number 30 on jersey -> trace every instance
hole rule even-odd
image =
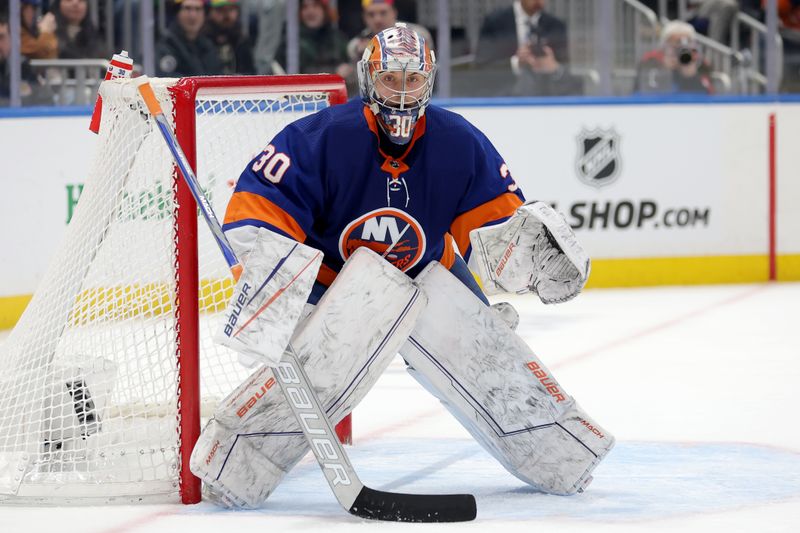
[[[412,117],[407,115],[390,115],[389,118],[393,124],[389,124],[392,130],[391,136],[398,137],[408,138],[411,132],[412,122]]]
[[[291,164],[291,159],[285,153],[277,152],[274,146],[271,143],[262,153],[260,157],[252,164],[252,170],[257,173],[262,171],[265,178],[274,183],[279,183]]]

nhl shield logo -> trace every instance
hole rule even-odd
[[[618,176],[620,168],[619,143],[619,136],[613,129],[607,130],[594,129],[596,130],[582,130],[578,137],[578,155],[576,161],[576,168],[578,176],[584,183],[596,187],[602,187],[615,181]]]

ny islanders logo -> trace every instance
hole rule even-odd
[[[382,256],[400,270],[405,271],[417,264],[425,252],[426,246],[425,236],[419,223],[407,213],[394,208],[389,207],[379,209],[369,212],[347,225],[339,238],[339,251],[345,261],[358,247],[366,247]]]

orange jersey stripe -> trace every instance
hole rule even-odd
[[[317,275],[317,281],[328,288],[332,284],[338,273],[323,263],[322,263]]]
[[[460,215],[455,219],[450,228],[459,250],[464,255],[470,245],[469,232],[490,222],[503,218],[511,216],[523,203],[518,196],[512,193],[505,193],[490,201],[480,205]]]
[[[305,242],[306,234],[294,218],[288,213],[265,197],[252,193],[243,191],[234,193],[230,201],[225,215],[224,224],[234,223],[242,220],[253,219],[263,221],[281,230],[299,242]]]
[[[453,245],[453,236],[449,233],[445,233],[444,238],[444,250],[442,256],[439,261],[443,266],[449,270],[453,265],[455,261],[455,253]]]

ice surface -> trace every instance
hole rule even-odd
[[[522,316],[519,331],[565,387],[597,421],[616,435],[619,444],[595,472],[595,479],[586,492],[569,498],[538,494],[502,469],[406,374],[398,357],[355,413],[352,460],[363,481],[374,488],[410,492],[473,492],[478,500],[478,520],[462,525],[391,524],[360,521],[341,510],[326,486],[316,464],[307,456],[261,510],[234,513],[205,503],[194,506],[123,506],[66,508],[0,507],[0,531],[114,532],[189,531],[378,531],[423,530],[528,532],[623,531],[737,532],[800,532],[800,386],[800,284],[770,284],[588,291],[572,302],[558,306],[544,306],[531,297],[509,297]]]

